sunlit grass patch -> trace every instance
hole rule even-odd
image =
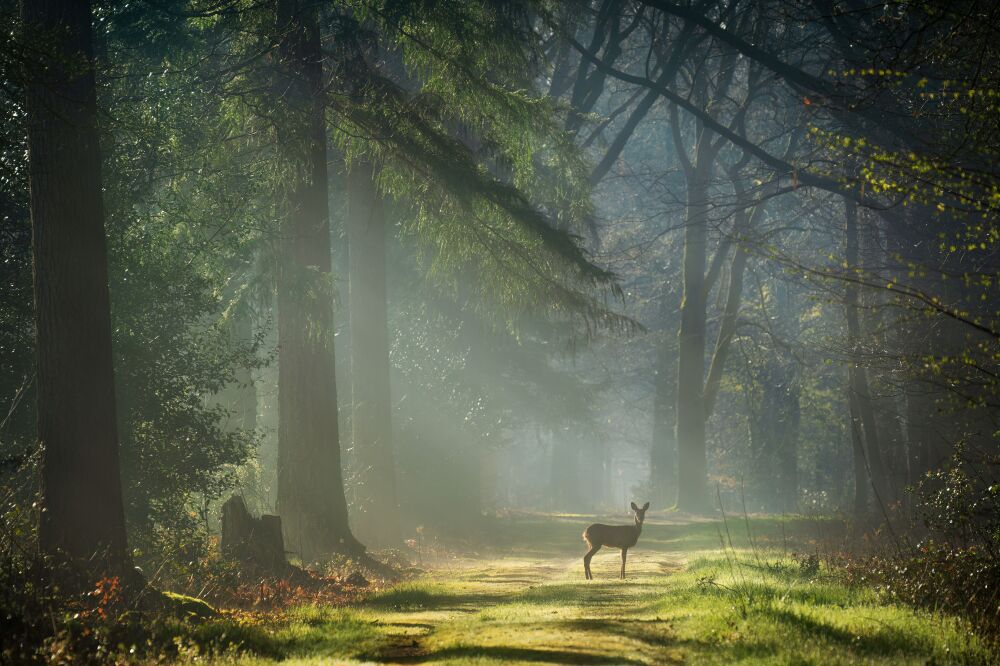
[[[285,625],[275,632],[275,638],[282,644],[284,655],[293,656],[316,654],[339,655],[345,656],[366,654],[378,649],[382,639],[382,634],[375,625],[374,618],[350,610],[316,606],[305,606],[293,609],[287,613]]]
[[[961,621],[885,602],[871,589],[848,588],[824,571],[808,575],[797,572],[795,560],[781,560],[774,552],[759,553],[754,557],[744,550],[722,554],[703,554],[691,561],[687,570],[675,576],[673,588],[641,612],[668,620],[685,655],[697,663],[804,663],[827,664],[854,663],[947,663],[976,664],[995,663],[996,654]]]
[[[380,610],[401,611],[439,610],[443,609],[458,610],[469,607],[479,608],[482,604],[497,601],[503,596],[503,590],[484,589],[484,586],[472,584],[462,580],[443,581],[433,580],[424,580],[404,583],[377,593],[365,600],[363,607]]]
[[[791,553],[809,551],[818,528],[833,530],[830,522],[750,517],[749,526],[731,523],[728,535],[717,521],[652,525],[649,544],[645,533],[629,557],[626,581],[618,580],[620,561],[616,549],[602,550],[594,560],[595,581],[584,581],[578,539],[581,524],[566,516],[555,521],[542,546],[534,539],[545,531],[542,519],[533,515],[529,530],[520,534],[513,524],[503,548],[488,556],[478,553],[444,562],[421,578],[378,591],[347,609],[305,606],[232,633],[245,652],[231,651],[215,658],[253,664],[292,663],[412,662],[462,664],[652,664],[675,663],[710,664],[997,664],[996,654],[961,621],[892,603],[870,588],[848,586],[814,558]],[[200,630],[205,641],[224,624],[208,621]],[[720,530],[728,546],[721,548]]]
[[[261,616],[247,614],[224,617],[196,624],[168,621],[158,627],[157,643],[164,645],[172,644],[179,659],[189,661],[209,659],[214,662],[267,663],[294,658],[353,658],[377,652],[384,641],[383,634],[373,619],[353,611],[325,606],[302,606],[277,615]]]

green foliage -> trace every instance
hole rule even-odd
[[[531,91],[532,56],[520,7],[484,2],[436,4],[434,12],[421,13],[419,5],[358,3],[358,11],[378,29],[378,38],[352,27],[347,39],[358,39],[355,65],[343,82],[352,95],[330,100],[342,119],[334,135],[349,165],[359,161],[375,162],[380,169],[379,188],[410,211],[401,227],[425,249],[430,274],[447,287],[471,287],[484,317],[497,308],[512,327],[528,313],[578,323],[588,335],[598,329],[633,330],[634,322],[610,312],[597,286],[607,295],[620,296],[613,274],[592,264],[577,238],[591,214],[586,161],[560,125],[560,115],[553,101]],[[376,70],[359,64],[381,47],[396,66]],[[470,35],[483,35],[483,43],[470,42]]]
[[[258,435],[235,424],[231,409],[211,398],[263,363],[259,338],[240,339],[234,332],[234,320],[249,316],[249,303],[235,279],[252,269],[246,252],[255,235],[243,226],[255,214],[254,200],[244,194],[254,184],[243,176],[226,143],[211,145],[220,138],[221,103],[216,96],[196,84],[200,73],[192,68],[203,55],[184,24],[157,11],[138,12],[124,8],[108,15],[108,61],[112,64],[102,91],[102,102],[116,112],[105,130],[107,232],[111,242],[110,261],[112,304],[116,335],[118,395],[127,516],[133,529],[133,543],[146,556],[167,552],[182,558],[194,535],[205,527],[204,504],[234,485],[236,468],[251,456]]]
[[[105,55],[114,65],[99,76],[101,105],[114,111],[103,123],[104,174],[119,425],[127,516],[132,540],[143,562],[167,553],[176,557],[204,527],[203,503],[233,486],[235,469],[251,455],[258,433],[232,426],[232,410],[211,398],[264,360],[258,339],[237,339],[232,333],[232,318],[245,315],[249,303],[230,284],[233,274],[249,268],[243,250],[246,237],[230,227],[235,218],[245,219],[247,202],[239,187],[250,186],[234,165],[220,159],[220,150],[206,149],[206,142],[217,130],[219,104],[215,97],[194,84],[194,74],[182,68],[192,43],[175,20],[150,9],[100,7],[97,13]],[[18,467],[35,449],[32,385],[33,351],[30,239],[20,98],[5,90],[0,99],[11,122],[3,125],[0,189],[4,219],[0,228],[4,295],[0,316],[0,390],[8,417],[0,423],[0,452],[11,463],[3,473],[16,476],[25,501],[34,495],[26,488],[33,477],[31,466]]]
[[[0,455],[6,472],[10,472],[26,460],[35,449],[33,438],[34,424],[33,301],[30,244],[31,231],[27,206],[27,170],[23,156],[26,151],[24,117],[20,104],[9,96],[0,94],[0,116],[11,120],[0,124],[0,289],[4,293],[0,310],[0,404],[4,415],[0,420]]]

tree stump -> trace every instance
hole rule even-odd
[[[242,497],[234,495],[222,506],[222,530],[221,549],[225,557],[273,571],[280,571],[288,567],[285,555],[280,517],[276,515],[263,515],[256,519],[250,514]]]

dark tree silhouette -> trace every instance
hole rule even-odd
[[[38,536],[43,550],[49,553],[60,551],[75,559],[88,561],[111,570],[125,570],[128,560],[120,474],[101,170],[101,153],[98,138],[90,2],[81,0],[24,0],[21,8],[27,36],[41,47],[42,61],[26,86],[31,214],[33,233],[35,319],[37,334],[37,432],[42,451],[41,478],[43,508]]]

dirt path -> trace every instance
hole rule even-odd
[[[369,659],[382,663],[450,663],[478,659],[562,664],[659,663],[674,661],[662,640],[650,640],[656,629],[667,630],[667,623],[654,618],[642,619],[630,617],[640,603],[654,600],[666,575],[682,567],[683,553],[643,550],[641,546],[630,551],[625,582],[617,579],[620,561],[619,550],[604,549],[593,559],[594,581],[584,581],[581,556],[586,549],[581,540],[578,554],[555,553],[529,558],[513,556],[466,557],[433,562],[428,567],[428,575],[416,585],[405,585],[376,599],[369,607],[379,613],[379,621],[388,635],[388,646]]]

